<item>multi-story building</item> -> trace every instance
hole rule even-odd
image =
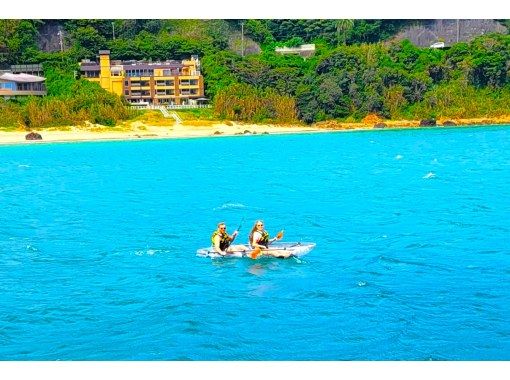
[[[43,96],[47,94],[44,82],[45,78],[42,75],[42,65],[38,64],[30,64],[26,65],[12,65],[10,70],[0,72],[0,96],[6,99],[21,96]]]
[[[110,50],[100,50],[99,55],[99,63],[85,60],[81,62],[80,67],[82,77],[93,82],[99,83],[101,87],[120,96],[124,96],[132,104],[191,104],[204,97],[204,89],[203,78],[200,72],[200,62],[197,56],[192,56],[190,60],[157,62],[137,61],[118,61],[110,60]]]

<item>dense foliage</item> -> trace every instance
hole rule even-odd
[[[359,120],[372,113],[387,118],[412,118],[497,116],[508,112],[510,101],[510,35],[492,34],[481,36],[468,43],[458,43],[447,49],[417,48],[408,41],[391,41],[392,37],[403,28],[419,21],[413,20],[0,20],[0,65],[36,62],[44,62],[49,96],[44,99],[30,99],[20,103],[4,102],[0,104],[4,124],[17,124],[44,126],[88,120],[110,125],[130,116],[119,98],[105,92],[96,85],[75,78],[76,63],[85,58],[94,59],[99,49],[111,49],[112,59],[182,59],[194,54],[200,55],[206,87],[206,96],[211,99],[218,117],[255,121],[291,121],[297,118],[308,123],[329,119]],[[315,56],[308,58],[276,55],[274,48],[278,46],[294,46],[313,42],[316,46]],[[54,52],[42,52],[36,41],[42,38],[42,30],[61,28],[65,37],[60,45],[53,48]],[[54,116],[46,118],[36,112]]]
[[[296,109],[294,97],[280,95],[275,91],[269,88],[261,89],[245,84],[234,84],[219,91],[215,99],[215,111],[223,118],[235,120],[261,122],[273,120],[277,120],[283,122],[296,122]]]

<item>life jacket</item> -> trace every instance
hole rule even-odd
[[[261,234],[262,234],[261,238],[255,243],[265,246],[267,248],[269,244],[269,234],[268,232],[264,230]]]
[[[214,239],[218,234],[220,237],[220,250],[224,251],[224,250],[230,246],[230,241],[231,243],[229,236],[226,232],[218,232],[217,230],[212,234],[211,239],[213,248],[214,246]]]

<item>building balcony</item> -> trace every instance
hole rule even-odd
[[[176,88],[173,86],[160,86],[156,85],[154,88],[157,90],[173,90]]]
[[[15,96],[46,96],[48,91],[44,90],[16,90],[4,89],[0,89],[0,96],[8,96],[6,97]]]
[[[147,82],[151,80],[152,77],[142,76],[130,76],[132,77],[127,76],[125,77],[129,77],[132,83],[134,82],[147,81]]]
[[[181,84],[180,83],[179,88],[192,89],[198,89],[200,87],[197,83],[196,85],[190,84]]]
[[[152,94],[148,93],[133,92],[132,91],[130,95],[125,95],[128,97],[133,97],[137,98],[144,97],[144,98],[146,97],[150,98]]]
[[[198,86],[199,84],[199,82],[197,81],[180,81],[179,84],[181,86]]]

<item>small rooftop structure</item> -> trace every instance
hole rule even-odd
[[[432,44],[431,43],[430,48],[438,49],[439,48],[443,48],[445,47],[445,43],[443,42],[436,42]]]
[[[297,54],[303,57],[307,57],[312,56],[315,52],[315,44],[304,44],[297,47],[292,47],[290,48],[285,46],[283,47],[279,47],[275,48],[275,52],[281,54]]]

